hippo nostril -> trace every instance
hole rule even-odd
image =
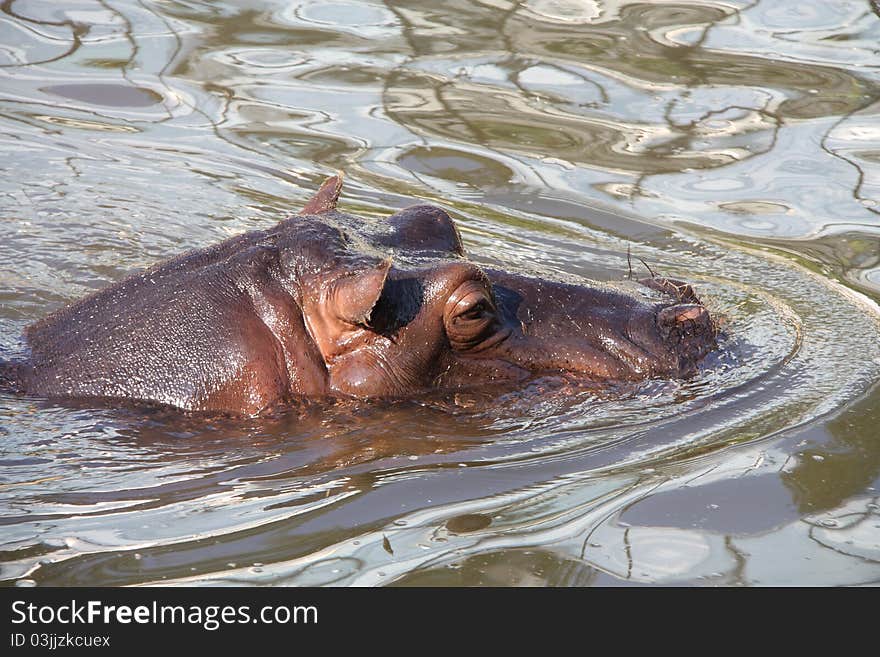
[[[711,328],[711,322],[708,311],[702,305],[694,304],[679,304],[664,308],[658,312],[657,322],[665,339],[674,334],[680,338],[689,335],[700,334]]]

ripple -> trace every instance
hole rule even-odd
[[[63,97],[92,104],[113,107],[145,107],[162,103],[162,96],[150,89],[109,84],[64,84],[41,88],[42,91]]]
[[[601,4],[594,0],[531,0],[525,3],[525,7],[528,12],[537,18],[554,22],[581,24],[589,23],[601,14]]]
[[[468,183],[478,177],[481,186],[501,185],[508,182],[515,176],[512,171],[498,161],[454,149],[414,147],[398,155],[398,163],[405,169],[450,181]]]
[[[314,2],[301,5],[297,11],[298,15],[304,19],[312,22],[323,23],[334,26],[354,27],[392,25],[396,24],[393,13],[383,8],[365,3],[350,2]]]
[[[366,2],[360,2],[353,0],[331,2],[309,1],[296,3],[276,14],[279,20],[292,25],[301,26],[319,26],[334,32],[344,31],[365,38],[381,38],[397,34],[399,29],[398,21],[392,10]]]

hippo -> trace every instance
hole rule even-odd
[[[0,379],[20,393],[52,398],[97,398],[155,403],[195,412],[207,411],[254,416],[303,398],[366,400],[409,397],[433,390],[458,390],[500,384],[517,386],[534,377],[559,374],[594,382],[636,381],[651,378],[685,378],[693,375],[704,356],[716,347],[716,324],[689,284],[654,276],[639,282],[660,292],[640,297],[600,285],[575,285],[481,267],[467,260],[455,223],[446,211],[433,205],[415,204],[383,220],[360,218],[337,210],[343,174],[329,177],[302,210],[267,229],[248,232],[209,247],[189,251],[95,292],[25,328],[28,358],[0,365]]]

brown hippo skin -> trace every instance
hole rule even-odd
[[[248,232],[210,247],[185,253],[101,290],[26,328],[29,360],[0,367],[0,376],[24,393],[47,397],[110,398],[156,402],[194,411],[219,411],[255,415],[297,397],[403,397],[434,389],[458,389],[497,383],[514,384],[534,375],[562,372],[592,380],[636,380],[651,377],[691,376],[701,358],[715,347],[715,327],[690,286],[663,278],[642,281],[669,297],[666,303],[647,302],[611,289],[566,284],[481,268],[467,261],[455,225],[444,209],[418,204],[382,220],[362,219],[336,210],[342,176],[329,178],[302,212],[266,230]]]

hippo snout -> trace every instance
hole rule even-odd
[[[697,363],[716,346],[716,325],[708,310],[700,303],[678,303],[661,308],[656,315],[657,328],[664,347],[670,355],[673,362],[672,370],[677,370],[680,376],[688,376],[694,373]]]
[[[673,340],[678,342],[693,337],[704,337],[712,335],[714,331],[713,322],[707,309],[699,304],[678,304],[662,308],[657,315],[657,322],[661,333],[666,341]]]

